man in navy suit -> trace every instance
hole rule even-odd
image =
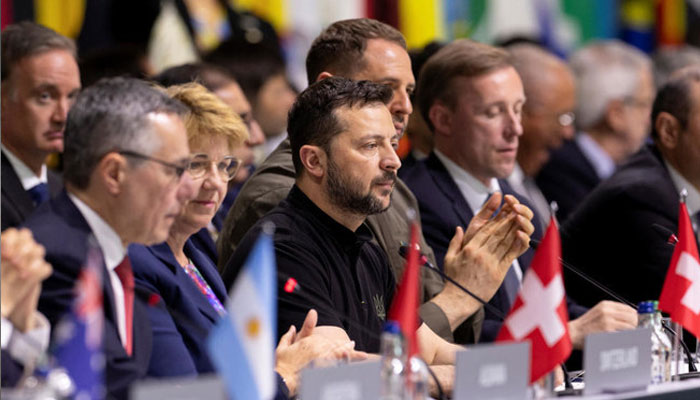
[[[467,225],[493,192],[518,197],[504,178],[510,175],[515,164],[519,138],[523,132],[520,120],[525,98],[523,85],[506,51],[468,40],[458,40],[448,45],[433,56],[423,67],[417,88],[418,103],[425,119],[435,136],[435,149],[425,161],[419,163],[403,177],[418,199],[425,236],[439,260],[446,250],[455,227]],[[636,328],[636,318],[618,319],[618,313],[605,304],[588,311],[583,307],[569,303],[569,314],[572,319],[582,316],[579,320],[570,322],[569,327],[573,342],[578,347],[582,346],[584,336],[592,330]],[[531,248],[513,263],[500,288],[490,301],[504,316],[516,298],[523,275],[533,256]],[[487,310],[481,338],[487,341],[495,339],[502,321],[499,316]],[[541,237],[542,228],[534,217],[535,231],[533,238]],[[518,199],[526,205],[525,199]]]
[[[611,178],[596,188],[575,213],[562,226],[562,250],[566,259],[630,301],[634,302],[659,298],[674,248],[668,236],[678,232],[679,196],[681,189],[687,189],[686,205],[696,230],[700,222],[700,120],[700,68],[695,66],[676,72],[660,90],[653,105],[652,115],[654,143],[645,146],[616,171]],[[565,278],[575,284],[571,296],[583,304],[590,304],[600,299],[600,294],[591,290],[572,275]]]
[[[183,105],[151,87],[145,82],[132,79],[115,78],[101,81],[80,94],[68,117],[65,133],[64,178],[66,189],[60,195],[39,207],[26,223],[39,243],[46,247],[46,258],[53,266],[53,273],[43,284],[38,308],[54,324],[69,310],[74,297],[73,289],[91,241],[95,243],[103,255],[104,325],[103,347],[106,364],[106,385],[109,397],[125,398],[131,383],[145,375],[151,355],[151,332],[144,304],[134,286],[133,275],[127,253],[129,243],[155,244],[165,240],[171,225],[183,205],[193,194],[191,180],[185,172],[190,159],[185,128],[181,116],[185,110]]]
[[[62,187],[60,176],[46,168],[45,161],[49,153],[63,152],[63,132],[68,111],[80,89],[80,77],[76,59],[76,50],[74,42],[48,28],[29,22],[22,22],[8,27],[2,32],[2,118],[1,122],[2,138],[2,230],[19,225],[33,212],[37,205],[48,199],[50,193],[56,195]]]

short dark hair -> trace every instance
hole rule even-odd
[[[692,99],[691,92],[692,84],[700,82],[700,66],[695,65],[683,68],[673,73],[669,79],[659,90],[653,104],[651,116],[652,136],[654,139],[658,139],[658,133],[655,127],[655,122],[658,116],[662,112],[667,112],[677,119],[683,130],[687,128],[689,118],[692,105]]]
[[[391,100],[392,92],[388,86],[366,81],[356,81],[351,79],[339,77],[331,77],[311,85],[298,96],[289,113],[288,120],[288,130],[296,176],[300,176],[303,169],[300,158],[299,151],[303,145],[310,144],[318,146],[329,152],[331,140],[346,128],[334,111],[342,107],[365,107],[369,105],[382,104],[386,105]]]
[[[313,42],[306,58],[306,67],[309,84],[313,83],[321,72],[327,71],[333,74],[348,77],[361,70],[365,67],[364,54],[369,39],[383,39],[397,44],[406,49],[406,43],[402,34],[394,28],[386,24],[376,20],[364,18],[337,21],[326,28]]]
[[[255,43],[248,42],[245,38],[237,38],[233,37],[223,42],[213,51],[203,58],[206,62],[220,66],[233,76],[250,102],[254,105],[257,100],[258,93],[262,87],[269,79],[279,75],[286,77],[286,68],[285,61],[280,48],[276,42],[266,41]]]
[[[144,81],[132,78],[123,78],[119,77],[102,79],[82,92],[68,114],[65,131],[65,140],[63,157],[64,165],[63,180],[79,189],[85,189],[89,184],[90,177],[99,160],[110,151],[127,150],[137,151],[148,155],[157,150],[160,144],[150,129],[148,115],[154,113],[165,113],[183,116],[187,111],[186,107],[163,92]]]
[[[440,101],[450,108],[455,108],[458,93],[454,89],[454,79],[458,77],[470,78],[480,76],[495,70],[513,65],[511,57],[507,51],[485,44],[466,39],[459,39],[445,46],[428,59],[421,70],[416,91],[416,95],[420,111],[429,128],[435,130],[429,115],[430,109],[435,101]]]
[[[194,82],[199,83],[210,91],[214,92],[231,83],[237,83],[233,76],[220,66],[206,63],[188,63],[182,65],[171,67],[163,71],[151,79],[160,85],[166,87]]]
[[[53,30],[44,26],[28,21],[25,21],[7,26],[2,32],[1,37],[1,53],[0,57],[1,79],[3,81],[10,76],[13,66],[23,58],[47,52],[53,50],[64,50],[71,54],[77,60],[76,46],[73,40],[59,34]]]

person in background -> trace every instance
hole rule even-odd
[[[76,60],[76,48],[73,41],[46,27],[29,22],[22,22],[8,26],[2,33],[1,99],[2,185],[2,229],[18,226],[40,205],[63,188],[60,176],[46,167],[46,159],[49,154],[62,152],[64,147],[64,130],[68,112],[81,88],[80,74]]]
[[[558,218],[565,222],[589,192],[614,172],[615,168],[638,150],[649,136],[649,117],[654,96],[654,88],[651,63],[648,57],[636,48],[617,40],[591,42],[574,53],[568,61],[576,77],[576,127],[579,132],[572,141],[565,141],[564,145],[554,152],[536,177],[536,182],[549,202],[556,201],[558,205]]]
[[[248,131],[248,136],[243,145],[234,147],[231,154],[241,161],[241,166],[235,175],[229,182],[227,192],[210,224],[195,234],[192,240],[198,249],[205,252],[214,263],[219,264],[218,256],[220,252],[215,243],[221,231],[225,217],[244,183],[255,169],[254,160],[254,154],[255,148],[265,142],[265,137],[258,123],[254,118],[250,104],[237,82],[226,70],[211,64],[201,63],[194,63],[172,67],[155,76],[153,80],[165,87],[193,82],[198,82],[216,95],[236,113],[244,122]]]
[[[260,164],[286,137],[287,115],[297,93],[290,84],[287,77],[286,66],[280,47],[275,42],[267,41],[253,44],[242,37],[232,37],[205,57],[205,61],[221,66],[234,76],[252,106],[254,117],[259,123],[265,136],[265,142],[257,149],[256,164]]]

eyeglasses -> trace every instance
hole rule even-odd
[[[205,176],[210,169],[210,165],[214,164],[214,165],[219,177],[226,182],[232,179],[236,174],[241,164],[241,160],[233,156],[225,156],[218,160],[211,160],[208,155],[200,153],[193,155],[190,161],[188,171],[192,178],[197,179]]]
[[[187,159],[183,160],[176,164],[136,152],[125,150],[121,150],[123,151],[118,151],[118,153],[125,156],[130,157],[146,160],[158,163],[164,166],[173,171],[175,176],[179,179],[183,176],[184,172],[189,169],[190,161],[191,160]]]
[[[567,112],[565,113],[559,114],[557,117],[557,122],[563,127],[567,127],[573,125],[573,124],[575,120],[575,114],[572,112]]]

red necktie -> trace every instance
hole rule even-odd
[[[134,286],[133,273],[129,258],[125,257],[119,265],[115,269],[116,274],[117,274],[122,284],[124,294],[124,298],[126,338],[126,342],[124,346],[127,354],[131,356],[132,352],[132,339],[133,331],[132,327],[133,321]]]

